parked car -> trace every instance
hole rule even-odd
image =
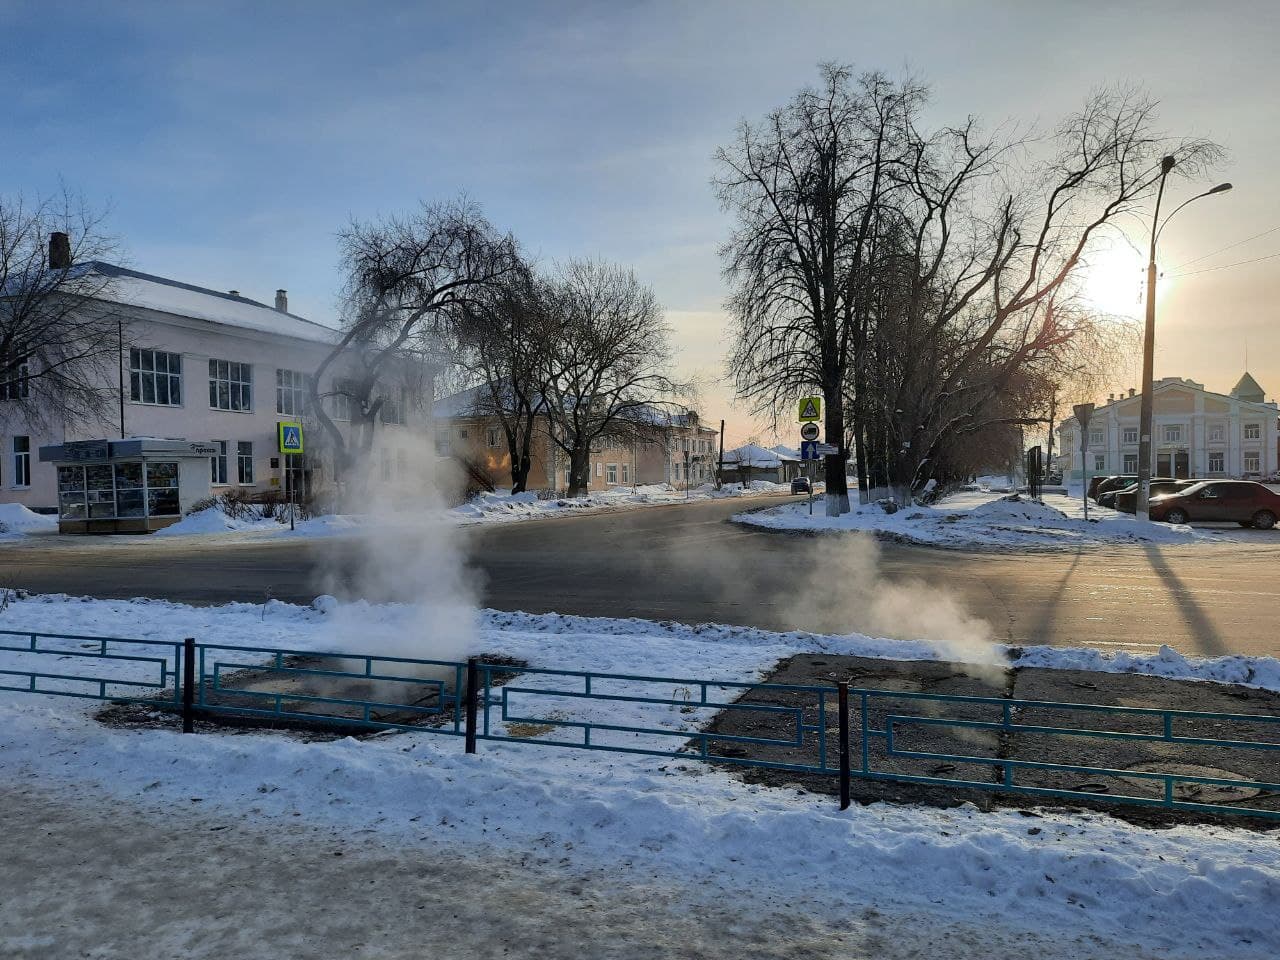
[[[1243,526],[1271,530],[1280,514],[1280,496],[1261,484],[1253,481],[1201,481],[1181,490],[1155,498],[1150,503],[1150,519],[1174,523],[1203,522],[1236,522]]]
[[[1110,491],[1099,500],[1100,505],[1109,506],[1118,511],[1128,513],[1136,513],[1138,487],[1136,483],[1120,490]],[[1149,496],[1154,497],[1171,493],[1204,481],[1196,480],[1180,480],[1169,478],[1152,478]]]
[[[1099,486],[1106,481],[1114,478],[1112,476],[1104,475],[1095,475],[1090,480],[1087,492],[1088,498],[1096,501],[1096,498]]]
[[[805,477],[795,477],[791,482],[790,490],[792,494],[807,494],[811,492],[811,485],[809,479]]]
[[[1095,501],[1101,503],[1100,499],[1101,495],[1109,491],[1123,488],[1136,483],[1139,478],[1135,475],[1115,475],[1104,478],[1094,489],[1092,496]]]

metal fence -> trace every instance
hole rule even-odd
[[[0,631],[0,652],[7,652],[0,690],[144,704],[181,713],[184,731],[194,731],[196,718],[238,717],[251,722],[376,730],[393,729],[464,737],[468,753],[486,741],[683,759],[835,779],[843,808],[848,806],[853,781],[883,781],[946,789],[1110,802],[1280,820],[1280,716],[938,694],[829,685],[776,684],[549,669],[471,660],[464,662],[214,644]]]

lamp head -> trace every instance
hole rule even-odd
[[[1216,194],[1226,192],[1231,190],[1233,186],[1229,181],[1218,185],[1214,187],[1207,192],[1209,194]]]

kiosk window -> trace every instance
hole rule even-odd
[[[148,501],[148,515],[153,516],[174,516],[179,514],[178,462],[151,462],[146,464],[146,478]]]

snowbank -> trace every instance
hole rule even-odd
[[[1217,827],[1136,828],[1102,814],[979,812],[968,806],[947,810],[877,804],[840,813],[829,797],[749,785],[715,768],[657,758],[483,743],[477,756],[466,756],[458,739],[425,732],[327,741],[253,732],[191,739],[169,730],[104,727],[88,717],[95,704],[0,692],[0,776],[42,789],[105,797],[171,812],[199,798],[201,815],[267,826],[289,823],[369,836],[410,850],[440,844],[439,855],[495,854],[568,877],[599,871],[625,879],[676,877],[707,890],[740,911],[781,901],[841,924],[862,923],[870,913],[920,927],[961,921],[980,932],[948,956],[984,956],[982,929],[998,930],[1005,948],[1038,936],[1080,945],[1079,955],[1260,958],[1274,956],[1279,945],[1271,914],[1280,897],[1280,868],[1273,836]],[[758,677],[779,657],[806,650],[913,657],[930,654],[930,644],[720,627],[487,612],[474,652],[504,653],[543,666],[746,680]],[[335,603],[326,598],[307,608],[278,603],[201,608],[159,602],[35,597],[15,600],[0,620],[6,628],[227,640],[308,648],[356,645],[360,638],[333,636]],[[1160,655],[1146,659],[1037,648],[1022,655],[1075,666],[1203,674],[1223,665]],[[371,625],[413,627],[415,608],[361,604],[356,612]],[[1276,662],[1252,664],[1254,678],[1280,683]],[[683,711],[673,710],[664,722],[674,731],[690,722]],[[632,704],[617,703],[618,721],[626,724]]]
[[[637,487],[619,486],[575,498],[559,497],[541,500],[537,494],[529,492],[513,495],[504,490],[479,494],[471,500],[448,511],[451,517],[460,523],[480,523],[540,519],[592,512],[600,512],[684,503],[690,501],[762,494],[788,494],[790,487],[765,481],[752,481],[745,490],[740,483],[726,484],[719,490],[709,483],[686,491],[667,484],[641,485]]]
[[[56,533],[58,526],[57,517],[34,513],[22,504],[12,503],[0,503],[0,540],[16,539],[30,535],[50,533]]]
[[[990,490],[969,490],[946,498],[931,506],[907,506],[891,512],[879,504],[866,504],[841,517],[828,517],[817,507],[811,517],[804,502],[734,516],[736,522],[773,529],[821,532],[870,531],[893,539],[953,547],[1008,547],[1061,548],[1115,544],[1187,544],[1228,539],[1231,532],[1168,524],[1139,524],[1133,516],[1090,504],[1090,519],[1084,520],[1081,503],[1066,496],[1047,494],[1038,502],[1016,494],[1004,494]]]

